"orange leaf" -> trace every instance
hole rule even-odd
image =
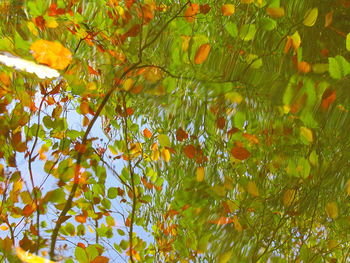
[[[189,22],[191,23],[192,22],[195,20],[194,16],[198,13],[199,9],[199,5],[194,3],[193,4],[189,4],[191,5],[186,9],[185,14],[185,19]]]
[[[232,147],[231,154],[232,154],[234,158],[241,160],[244,160],[250,157],[250,152],[244,148],[242,147],[234,147],[233,149]]]
[[[47,65],[55,69],[63,70],[71,63],[72,57],[72,53],[61,44],[57,42],[53,42],[45,40],[36,40],[30,47],[33,55],[37,62]]]
[[[231,218],[227,217],[221,217],[215,220],[210,220],[209,223],[211,223],[219,225],[224,225],[234,222]]]
[[[146,127],[143,131],[143,135],[147,138],[151,138],[152,136],[152,132],[150,132]]]
[[[188,138],[188,134],[180,127],[176,132],[176,138],[178,141],[182,141]]]
[[[80,110],[83,115],[84,113],[84,115],[89,113],[89,106],[88,102],[84,101],[82,101],[80,105]]]
[[[77,215],[76,217],[75,215],[75,220],[78,222],[84,224],[82,223],[86,223],[86,219],[87,217],[83,215]]]
[[[302,61],[298,63],[298,71],[302,73],[306,73],[310,72],[311,68],[310,64],[304,61]]]
[[[95,259],[90,262],[91,263],[107,263],[109,262],[109,258],[102,256],[97,256]]]
[[[88,64],[88,68],[89,74],[96,75],[96,76],[100,75],[100,73],[90,66]]]
[[[195,158],[196,152],[196,148],[192,145],[188,145],[184,147],[183,150],[186,156],[191,159]]]
[[[195,56],[194,60],[195,64],[202,64],[207,58],[211,49],[210,45],[208,43],[206,44],[202,44],[198,49],[195,55]]]
[[[258,138],[254,135],[248,134],[249,133],[244,133],[243,136],[244,137],[251,143],[254,144],[258,144],[259,142]]]
[[[226,16],[231,16],[235,11],[235,6],[232,4],[224,4],[223,6],[222,4],[221,10],[223,15]]]
[[[27,204],[29,205],[27,205],[23,208],[22,212],[25,217],[29,217],[35,210],[35,208],[31,205]]]
[[[323,26],[327,27],[331,25],[333,20],[333,11],[332,11],[328,13],[327,13],[325,17],[325,25]]]
[[[285,15],[285,11],[283,7],[270,7],[272,8],[267,8],[266,11],[267,14],[272,17],[277,18],[283,17]]]

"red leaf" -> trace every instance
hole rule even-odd
[[[150,131],[146,128],[143,130],[143,135],[147,138],[151,138],[152,136],[152,132]]]
[[[97,76],[101,74],[90,66],[88,64],[88,68],[89,74],[96,75]]]
[[[196,148],[192,145],[188,145],[184,147],[183,150],[186,156],[191,159],[195,158],[196,152]]]
[[[224,117],[219,117],[216,122],[216,124],[219,129],[223,129],[225,128],[226,120]]]
[[[204,15],[208,13],[211,9],[212,8],[208,5],[210,4],[203,4],[205,5],[200,5],[200,13],[204,14]]]
[[[336,90],[328,88],[329,89],[326,89],[322,96],[322,101],[321,105],[322,109],[327,110],[332,103],[336,100]]]
[[[78,246],[84,249],[87,247],[83,244],[84,243],[79,242],[78,241],[77,246]]]
[[[176,138],[178,141],[182,141],[188,138],[188,134],[180,127],[176,132]]]
[[[232,147],[231,154],[232,154],[234,158],[241,160],[244,160],[250,157],[250,152],[244,148],[242,147],[234,147],[233,149]]]
[[[23,208],[22,212],[25,217],[29,217],[35,210],[33,206],[28,204],[29,205],[27,205]]]

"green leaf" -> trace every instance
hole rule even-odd
[[[312,27],[316,22],[318,15],[318,8],[314,8],[309,10],[308,9],[307,13],[306,13],[304,18],[303,23],[305,26]]]
[[[350,33],[348,33],[346,39],[346,48],[349,52],[350,50]]]
[[[260,24],[261,28],[267,31],[270,31],[276,28],[277,24],[277,22],[273,19],[267,17],[263,18],[260,22]]]
[[[225,28],[230,35],[234,38],[236,38],[238,35],[238,29],[236,24],[230,21],[225,25]]]
[[[249,41],[253,39],[255,35],[256,31],[256,27],[255,24],[246,24],[241,27],[239,34],[240,38],[245,41]]]
[[[331,77],[335,79],[341,79],[350,73],[350,63],[343,57],[339,55],[338,56],[329,58],[329,72]]]
[[[118,195],[118,189],[115,187],[110,187],[108,190],[108,195],[107,193],[108,198],[113,199],[115,199]]]
[[[159,144],[164,147],[171,147],[171,143],[170,140],[168,136],[164,134],[159,134],[158,137]]]
[[[89,262],[88,256],[87,255],[84,249],[78,246],[76,246],[75,251],[75,256],[77,260],[81,263],[84,263]]]

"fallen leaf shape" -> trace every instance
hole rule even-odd
[[[67,49],[60,43],[41,39],[36,41],[30,46],[30,50],[33,52],[33,56],[37,62],[48,65],[50,67],[56,69],[64,69],[71,63],[72,59],[72,53]]]

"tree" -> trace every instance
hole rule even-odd
[[[349,116],[350,29],[349,1],[284,0],[182,1],[135,0],[77,1],[16,0],[1,3],[1,48],[0,129],[1,258],[12,262],[29,261],[27,252],[55,260],[86,262],[237,262],[345,262],[349,259],[349,211],[350,179],[348,171],[350,155]]]

